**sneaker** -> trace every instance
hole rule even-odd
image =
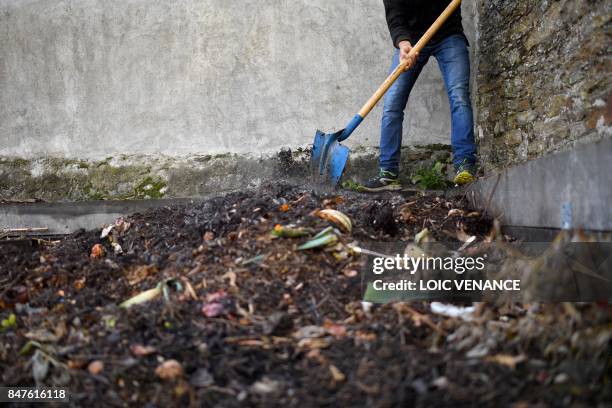
[[[378,175],[374,177],[365,183],[359,186],[359,191],[366,192],[393,191],[401,190],[401,185],[397,174],[389,171],[385,171],[381,169]]]
[[[475,180],[476,168],[475,164],[465,160],[460,164],[455,166],[456,175],[454,179],[454,183],[458,185],[464,185],[472,182]]]

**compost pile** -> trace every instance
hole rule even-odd
[[[607,305],[585,304],[478,305],[467,317],[434,312],[429,302],[396,303],[372,306],[361,302],[363,294],[361,275],[365,257],[350,250],[351,242],[364,247],[373,242],[411,242],[426,228],[432,239],[462,241],[471,236],[482,242],[494,229],[493,222],[462,198],[447,199],[431,195],[385,194],[372,196],[350,193],[321,194],[300,188],[280,185],[222,196],[188,207],[167,207],[121,219],[104,229],[78,232],[60,241],[27,245],[7,244],[0,246],[1,385],[51,385],[68,387],[72,405],[231,406],[414,406],[541,404],[553,406],[603,403],[612,399],[610,369],[611,308]],[[333,226],[334,242],[324,247],[298,250],[318,233]],[[350,218],[352,229],[318,213],[323,209],[336,209]]]

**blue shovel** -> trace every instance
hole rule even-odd
[[[327,134],[317,130],[313,145],[311,160],[311,168],[316,179],[325,181],[329,180],[333,186],[337,185],[344,171],[349,155],[349,148],[339,143],[348,138],[356,129],[376,105],[401,74],[410,68],[411,57],[400,63],[357,114],[353,118],[344,129],[335,133]],[[439,29],[461,4],[461,0],[452,0],[449,5],[422,37],[410,52],[411,56],[419,53]]]

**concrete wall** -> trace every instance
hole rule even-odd
[[[612,3],[608,0],[570,0],[544,1],[522,0],[513,1],[497,0],[479,0],[479,61],[477,74],[479,115],[478,120],[481,161],[489,168],[502,168],[552,153],[571,149],[577,145],[612,137],[612,42]]]
[[[612,212],[609,207],[612,200],[612,138],[606,138],[594,143],[583,143],[568,151],[549,154],[503,170],[497,176],[484,179],[467,187],[464,191],[469,199],[473,199],[477,207],[483,208],[488,205],[488,214],[493,217],[499,217],[506,226],[520,227],[561,228],[577,228],[594,231],[612,231]]]
[[[317,126],[329,131],[344,126],[387,75],[392,49],[384,18],[384,8],[381,0],[176,0],[0,0],[0,156],[31,158],[54,156],[97,160],[120,154],[135,155],[254,154],[278,152],[282,147],[296,148],[311,143]],[[407,118],[405,144],[449,143],[449,107],[436,63],[431,61],[415,89]],[[378,144],[380,106],[347,144],[373,146]],[[476,44],[474,33],[474,0],[464,1],[464,18],[472,44]]]

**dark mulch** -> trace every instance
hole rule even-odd
[[[611,309],[606,305],[480,305],[472,322],[433,314],[426,302],[378,306],[366,313],[361,304],[361,271],[365,259],[342,251],[295,251],[307,238],[270,238],[275,224],[303,226],[318,231],[330,224],[313,215],[315,210],[327,207],[341,210],[353,219],[354,231],[343,236],[344,243],[413,241],[415,234],[427,227],[435,239],[456,241],[458,228],[481,239],[492,229],[491,220],[472,214],[466,200],[395,194],[368,196],[351,193],[324,195],[288,186],[268,186],[260,190],[231,194],[188,207],[168,207],[130,216],[127,231],[117,228],[110,233],[125,253],[115,254],[108,238],[100,239],[100,230],[78,232],[56,243],[0,244],[0,318],[15,314],[18,324],[0,332],[0,381],[2,385],[62,385],[70,390],[72,406],[178,405],[209,406],[497,406],[538,404],[545,406],[604,404],[611,401],[610,366]],[[169,285],[167,295],[126,310],[117,304],[170,278],[181,285]],[[161,379],[155,369],[170,358],[179,362],[184,373],[173,379]],[[96,260],[89,255],[95,243],[104,245],[107,255]],[[263,262],[244,265],[242,261],[264,254]],[[449,209],[463,209],[464,215],[448,218]],[[99,373],[91,362],[104,363]]]

